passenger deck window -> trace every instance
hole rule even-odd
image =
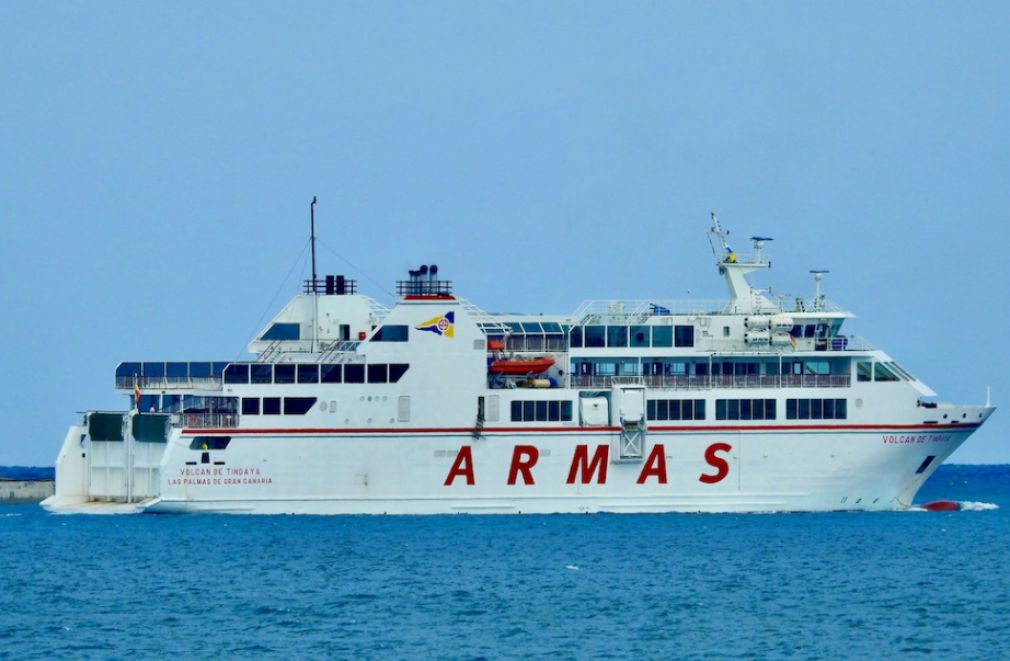
[[[245,384],[249,383],[249,364],[232,364],[227,367],[224,373],[224,382],[228,384]]]
[[[389,383],[397,383],[407,371],[409,368],[409,364],[389,364]]]
[[[241,411],[242,415],[258,415],[260,412],[260,398],[242,398]]]
[[[250,366],[251,383],[260,384],[268,384],[272,382],[272,370],[273,366],[269,364],[254,364]]]
[[[343,383],[342,373],[343,375],[342,365],[338,364],[325,364],[321,366],[321,383]]]
[[[679,325],[674,327],[675,333],[675,347],[694,347],[694,326],[688,325]]]
[[[304,365],[297,365],[297,382],[301,384],[304,383],[319,383],[319,365],[314,364]]]
[[[262,413],[265,415],[281,415],[281,399],[278,397],[267,397],[262,399]]]
[[[274,367],[274,383],[279,384],[291,384],[295,382],[295,364],[276,364]]]
[[[670,326],[654,326],[652,336],[652,346],[664,348],[673,346],[673,328]]]
[[[317,400],[315,397],[286,397],[284,400],[284,415],[303,415],[310,410]]]
[[[344,383],[365,383],[365,365],[361,364],[348,364],[344,366]]]

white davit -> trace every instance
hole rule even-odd
[[[358,293],[356,283],[341,276],[316,277],[315,266],[304,287],[248,345],[252,361],[124,362],[116,368],[115,386],[131,402],[128,411],[90,411],[67,432],[56,463],[56,493],[42,504],[53,512],[173,512],[375,514],[643,512],[731,512],[906,509],[928,476],[993,413],[993,406],[936,403],[931,390],[883,352],[841,331],[850,314],[824,299],[819,271],[813,299],[774,297],[749,285],[747,274],[770,266],[762,254],[767,237],[754,237],[755,256],[737,256],[713,214],[710,236],[718,270],[730,291],[727,302],[645,300],[585,302],[573,315],[491,315],[456,295],[432,264],[409,273],[391,310]]]

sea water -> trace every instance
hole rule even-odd
[[[13,658],[242,657],[471,658],[531,657],[576,658],[790,657],[809,658],[864,657],[1010,658],[1010,467],[943,466],[929,481],[918,500],[945,498],[967,503],[963,511],[744,515],[610,515],[394,517],[90,516],[48,515],[36,506],[0,506],[0,656]]]

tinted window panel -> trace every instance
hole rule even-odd
[[[189,373],[191,378],[208,378],[212,376],[211,367],[211,363],[207,362],[194,362],[189,364]]]
[[[297,379],[298,383],[319,383],[319,366],[314,364],[309,365],[297,365]]]
[[[344,366],[344,383],[364,383],[365,371],[365,366],[361,364],[348,364]]]
[[[295,364],[278,364],[274,366],[274,383],[281,384],[290,384],[295,382]]]
[[[675,346],[680,347],[694,347],[694,326],[675,326]]]
[[[296,323],[283,323],[279,322],[273,324],[261,338],[263,340],[300,340],[300,324]]]
[[[656,326],[652,328],[652,347],[673,347],[673,328],[670,326]]]
[[[264,384],[272,383],[272,365],[254,364],[250,366],[251,383]]]
[[[262,403],[262,413],[265,415],[279,415],[281,412],[281,399],[278,397],[269,397],[267,398],[263,398]]]
[[[260,402],[259,398],[242,398],[242,408],[241,413],[244,415],[258,415],[260,412]]]
[[[589,348],[601,347],[605,346],[605,326],[585,326],[584,331],[585,347]]]
[[[522,421],[522,401],[511,401],[511,421],[515,422],[518,421]]]
[[[245,364],[235,364],[227,366],[224,376],[224,382],[231,384],[244,384],[249,383],[249,365]]]
[[[408,327],[405,325],[388,325],[379,328],[375,335],[373,336],[372,341],[379,342],[404,342],[408,341]]]
[[[284,413],[287,415],[303,415],[309,411],[316,402],[316,397],[288,397],[284,399]]]
[[[367,369],[368,383],[387,383],[388,379],[388,368],[386,364],[368,364]]]
[[[407,364],[389,364],[389,383],[397,383],[407,371],[410,366]]]
[[[336,364],[325,364],[320,366],[321,370],[321,383],[342,383],[342,365]]]
[[[573,406],[571,401],[561,401],[561,420],[567,422],[572,421],[572,414]]]

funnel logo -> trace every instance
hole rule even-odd
[[[450,338],[454,337],[454,312],[450,311],[442,315],[434,317],[414,327],[418,330],[433,332],[437,335],[445,336]]]

